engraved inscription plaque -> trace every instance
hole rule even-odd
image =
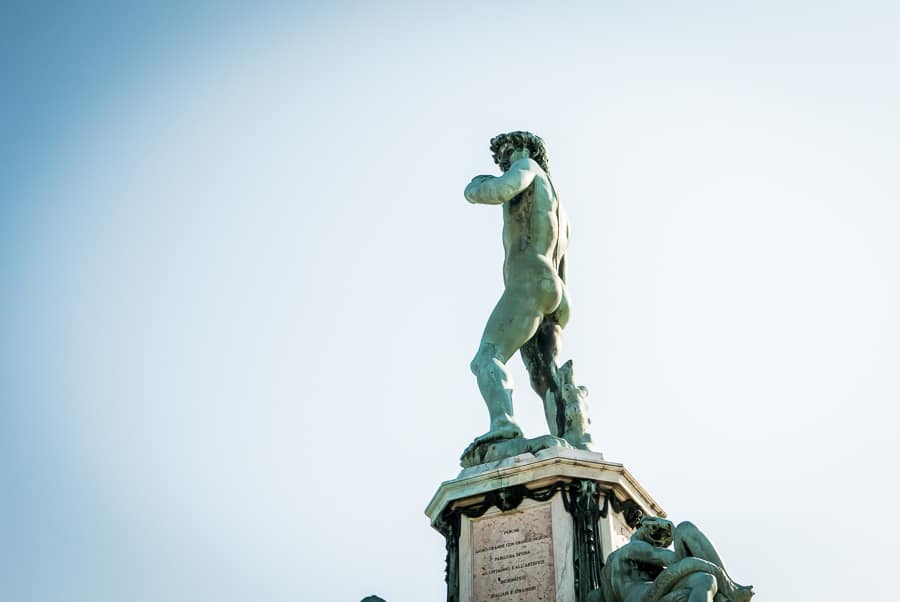
[[[513,602],[552,601],[556,599],[555,575],[553,562],[551,508],[549,502],[531,508],[483,517],[472,522],[473,562],[473,588],[474,600],[488,602],[494,600]]]

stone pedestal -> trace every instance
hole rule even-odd
[[[600,453],[550,447],[535,454],[527,454],[465,469],[455,479],[442,483],[426,510],[432,525],[446,537],[447,602],[489,602],[544,601],[587,602],[598,597],[600,569],[610,552],[626,543],[641,518],[646,515],[665,517],[664,511],[622,465],[605,461]]]

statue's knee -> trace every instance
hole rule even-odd
[[[709,573],[704,573],[694,573],[690,575],[682,582],[684,586],[694,591],[699,591],[711,593],[715,595],[718,591],[717,583],[715,577]]]
[[[716,578],[712,574],[706,573],[702,573],[703,583],[703,588],[714,596],[718,593],[718,588]]]
[[[470,363],[470,370],[477,376],[484,370],[485,366],[493,362],[496,358],[496,350],[493,344],[483,344],[479,349],[475,356]]]
[[[676,526],[676,531],[683,535],[694,534],[699,532],[699,530],[692,522],[688,521],[682,521]]]

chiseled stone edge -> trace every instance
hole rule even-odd
[[[454,501],[481,495],[494,490],[520,484],[534,484],[561,477],[566,478],[591,479],[607,485],[627,499],[632,499],[641,507],[645,514],[663,517],[667,514],[622,464],[604,460],[601,453],[562,448],[549,448],[534,454],[525,454],[462,470],[457,478],[443,482],[425,509],[425,513],[430,519],[433,527],[439,519],[442,511]]]

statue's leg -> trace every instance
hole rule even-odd
[[[720,557],[710,541],[693,523],[686,521],[678,524],[673,533],[675,553],[681,558],[693,557],[705,560],[717,566],[721,571],[718,581],[718,590],[730,600],[749,600],[752,595],[752,586],[744,586],[734,582],[728,574]]]
[[[714,547],[707,537],[691,522],[685,521],[678,524],[673,533],[675,553],[681,558],[690,556],[706,560],[724,569],[724,565],[722,561]]]
[[[690,590],[688,602],[713,602],[714,596],[718,593],[716,577],[708,573],[695,573],[685,578],[678,586],[680,588],[686,588]]]
[[[488,408],[490,419],[490,431],[476,439],[476,444],[492,440],[517,437],[522,436],[522,431],[513,418],[512,391],[512,378],[503,361],[499,358],[496,346],[490,343],[482,343],[470,366],[477,379],[479,390]]]
[[[512,379],[505,365],[510,357],[535,334],[543,316],[539,309],[533,296],[526,291],[507,289],[495,307],[487,323],[479,349],[470,366],[477,379],[478,385],[489,411],[491,422],[490,431],[476,439],[475,444],[492,440],[523,436],[513,417],[512,390]]]
[[[556,358],[561,347],[562,331],[569,319],[569,305],[567,293],[564,283],[561,283],[562,291],[561,301],[553,312],[543,318],[536,332],[520,349],[522,359],[529,374],[531,387],[544,403],[545,414],[550,434],[561,437],[565,430],[565,413],[561,393],[558,389]],[[554,394],[554,402],[557,407],[551,409],[547,404],[547,393],[551,389]]]
[[[709,602],[699,594],[694,594],[695,590],[705,592],[711,602],[717,595],[723,596],[730,602],[748,602],[753,595],[752,587],[739,586],[733,582],[721,567],[706,560],[695,557],[685,557],[671,564],[660,573],[653,582],[651,589],[641,602],[661,602],[668,593],[680,590],[691,590],[691,597],[687,598],[692,602],[697,599]],[[694,575],[705,575],[714,580],[714,588],[710,588],[708,577],[697,577]]]
[[[549,315],[543,319],[535,335],[521,347],[520,352],[524,364],[529,374],[531,387],[535,392],[545,403],[545,415],[551,435],[562,436],[565,429],[565,415],[561,393],[557,384],[557,371],[556,358],[558,354],[561,339],[562,329]],[[554,394],[553,402],[560,407],[550,408],[547,404],[547,392],[552,390]]]
[[[711,593],[711,588],[716,588],[716,582],[714,577],[706,573],[696,573],[690,575],[679,582],[671,592],[658,599],[658,602],[716,602],[722,598],[716,593]]]
[[[690,590],[684,589],[680,589],[672,592],[660,598],[659,602],[689,602]]]

